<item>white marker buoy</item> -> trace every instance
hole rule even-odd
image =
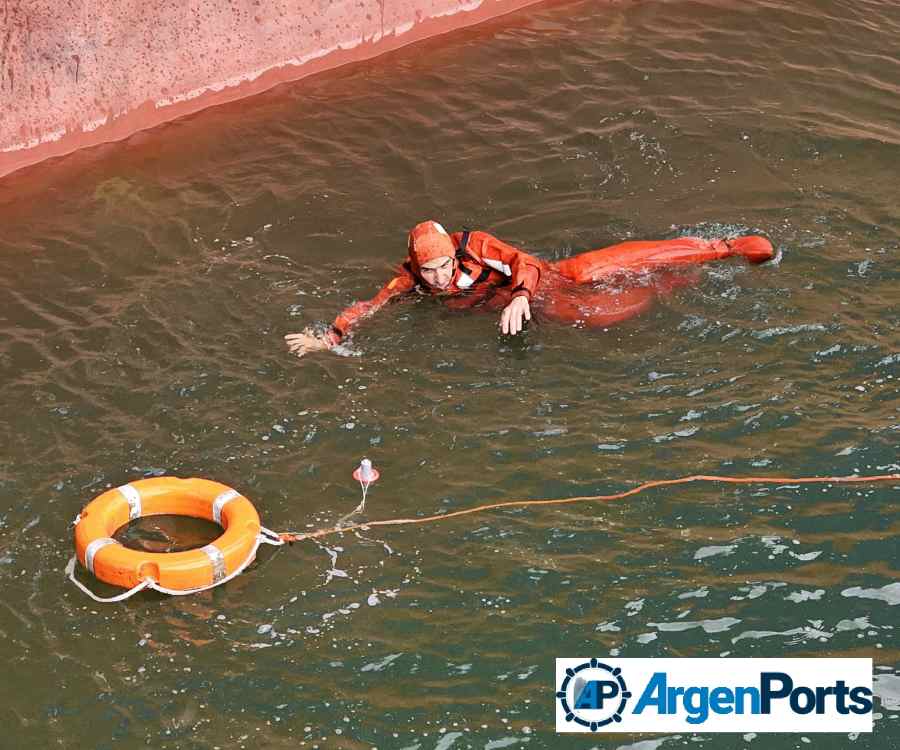
[[[370,460],[366,458],[363,458],[358,468],[352,474],[353,478],[360,482],[362,484],[367,485],[378,480],[380,478],[380,474],[378,470],[374,468]]]
[[[342,518],[339,524],[343,522],[346,518],[364,510],[368,488],[370,484],[378,480],[380,476],[379,471],[372,466],[372,462],[367,458],[363,458],[358,466],[352,473],[353,478],[360,482],[362,493],[362,501],[352,513]]]

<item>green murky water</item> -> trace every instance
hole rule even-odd
[[[893,2],[665,2],[659,0],[543,6],[206,113],[14,176],[0,185],[0,548],[3,747],[308,748],[632,747],[890,747],[900,744],[900,671],[897,486],[692,486],[653,491],[616,504],[499,511],[426,526],[376,530],[261,552],[257,564],[226,587],[181,600],[144,593],[121,605],[95,605],[63,579],[75,513],[105,488],[150,475],[206,476],[237,487],[253,500],[269,528],[304,530],[333,524],[360,500],[350,471],[368,454],[383,473],[369,495],[366,519],[426,515],[491,501],[612,492],[642,481],[692,474],[816,475],[896,472],[900,371],[897,176],[900,165],[900,13]],[[407,228],[428,217],[482,228],[551,259],[628,238],[757,231],[772,237],[782,261],[753,269],[732,261],[704,268],[700,280],[639,318],[604,332],[540,323],[515,340],[501,339],[492,316],[448,311],[429,298],[391,307],[361,327],[344,356],[289,357],[281,337],[374,293],[404,253]],[[563,738],[553,732],[553,659],[584,654],[634,656],[863,656],[875,659],[876,715],[874,735],[724,735]]]

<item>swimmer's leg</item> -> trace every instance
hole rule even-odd
[[[576,295],[563,292],[549,296],[541,305],[541,313],[549,319],[566,323],[579,323],[589,327],[605,328],[632,318],[648,310],[656,298],[666,296],[680,288],[696,284],[701,276],[697,273],[663,272],[658,274],[645,286],[628,286],[618,289],[599,289],[591,292],[582,291]]]
[[[615,291],[600,290],[579,295],[578,300],[566,297],[559,297],[546,300],[541,307],[541,313],[549,319],[565,323],[581,324],[591,327],[608,327],[638,315],[651,307],[657,291],[651,287],[637,287]]]
[[[754,263],[764,262],[774,257],[774,251],[770,242],[761,236],[747,236],[728,240],[710,240],[694,237],[682,237],[669,240],[624,242],[607,248],[586,252],[558,262],[553,265],[562,275],[578,283],[586,283],[598,281],[621,272],[650,270],[692,265],[736,255],[742,256]]]
[[[697,268],[692,267],[677,271],[664,271],[656,272],[652,277],[650,281],[650,286],[655,292],[657,296],[664,297],[672,293],[678,289],[695,286],[700,283],[703,277],[701,271]]]

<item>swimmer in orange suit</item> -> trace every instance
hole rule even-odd
[[[773,258],[772,243],[760,236],[708,240],[692,236],[660,241],[633,241],[587,252],[556,262],[546,262],[481,231],[447,232],[438,222],[428,221],[418,224],[408,235],[408,258],[397,275],[370,300],[355,303],[340,314],[327,332],[317,333],[310,329],[284,337],[292,354],[300,355],[337,346],[360,320],[374,314],[390,300],[416,291],[448,297],[447,304],[453,307],[501,309],[500,328],[503,334],[517,335],[532,316],[532,306],[548,319],[602,328],[632,317],[650,307],[655,296],[689,282],[682,276],[677,276],[672,269],[737,255],[757,264]]]

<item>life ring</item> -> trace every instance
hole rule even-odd
[[[201,478],[160,477],[135,481],[107,491],[92,500],[82,511],[75,523],[75,544],[77,560],[97,578],[109,584],[131,589],[145,582],[154,582],[154,588],[174,593],[213,587],[239,571],[252,561],[261,538],[261,520],[252,503],[237,491],[221,483]],[[127,548],[111,537],[118,529],[136,518],[164,514],[183,515],[211,520],[223,526],[223,534],[211,543],[199,549],[170,553],[152,553]]]

